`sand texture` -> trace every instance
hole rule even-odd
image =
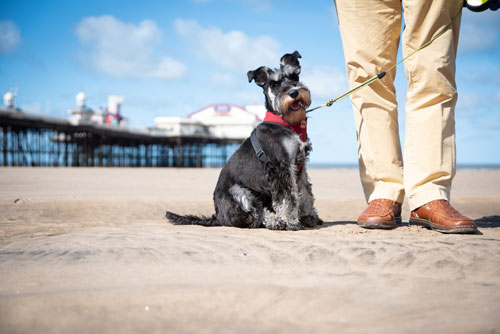
[[[500,170],[458,170],[452,193],[452,202],[463,214],[479,220],[479,233],[475,235],[447,235],[407,224],[391,231],[361,229],[354,221],[365,206],[357,169],[310,169],[310,174],[319,214],[326,221],[322,227],[297,232],[260,229],[251,230],[225,227],[173,226],[164,219],[165,211],[206,215],[213,214],[212,193],[219,169],[100,169],[0,168],[0,333],[365,333],[500,333]],[[404,204],[403,221],[408,222],[408,207]]]

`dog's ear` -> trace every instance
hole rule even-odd
[[[298,51],[295,51],[291,54],[286,54],[281,57],[280,62],[280,68],[284,75],[287,76],[297,76],[301,73],[301,68],[300,63],[298,59],[302,57]]]
[[[264,66],[262,66],[257,69],[253,71],[248,71],[247,74],[249,83],[253,80],[255,80],[255,82],[258,86],[263,87],[267,81],[268,75],[268,68]]]

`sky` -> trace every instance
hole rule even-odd
[[[313,107],[348,90],[342,46],[333,1],[228,0],[116,1],[99,0],[71,1],[0,0],[0,92],[2,96],[10,89],[18,89],[16,105],[26,112],[68,118],[68,109],[75,107],[75,95],[82,90],[86,94],[88,106],[95,109],[106,106],[108,95],[123,95],[122,112],[133,128],[152,127],[157,116],[185,116],[215,102],[239,105],[264,104],[262,90],[253,83],[248,83],[246,72],[262,66],[278,67],[281,55],[297,50],[301,53],[302,81],[311,89]],[[464,9],[462,19],[457,60],[457,83],[459,95],[456,111],[457,164],[500,164],[500,11],[475,13]],[[350,101],[345,99],[328,108],[324,108],[309,114],[308,133],[313,145],[310,163],[357,164],[356,133]],[[399,112],[400,133],[403,143],[405,134],[404,109],[407,83],[402,66],[397,69],[396,84]]]

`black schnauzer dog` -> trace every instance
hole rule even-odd
[[[264,122],[258,125],[250,137],[246,139],[229,160],[221,172],[213,195],[216,214],[209,218],[188,215],[181,216],[168,211],[165,216],[174,224],[214,226],[229,226],[253,228],[264,227],[275,230],[299,230],[322,223],[314,207],[314,198],[305,165],[311,146],[306,133],[306,108],[311,104],[310,91],[298,80],[301,69],[299,62],[300,54],[296,51],[291,54],[285,54],[280,61],[280,69],[273,69],[263,66],[247,73],[249,82],[253,81],[263,89],[267,111]]]

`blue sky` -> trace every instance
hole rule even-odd
[[[0,1],[0,91],[2,95],[11,88],[19,88],[17,106],[28,112],[68,118],[67,110],[75,105],[75,96],[80,91],[86,92],[88,105],[94,108],[105,107],[108,95],[124,95],[122,111],[132,127],[151,127],[156,116],[184,116],[214,102],[242,105],[263,103],[261,88],[247,82],[246,71],[262,66],[277,67],[282,54],[298,50],[302,55],[302,81],[311,88],[314,106],[323,103],[347,90],[343,53],[333,1],[315,1],[299,2],[269,0],[107,1]],[[457,162],[500,164],[500,11],[475,13],[464,9],[457,62],[457,80],[459,99],[456,110],[457,148]],[[314,149],[310,159],[314,163],[357,163],[356,135],[350,103],[347,98],[331,107],[312,113],[308,128]],[[399,106],[404,106],[406,81],[401,65],[396,80]],[[404,107],[400,107],[401,135],[404,139]]]

